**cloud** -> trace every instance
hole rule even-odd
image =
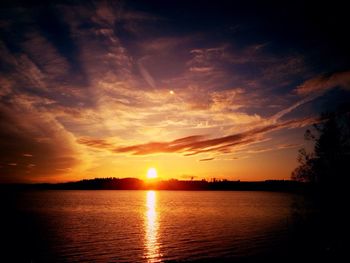
[[[49,114],[37,111],[26,97],[19,96],[7,102],[0,101],[0,117],[2,121],[0,123],[0,147],[5,154],[0,155],[0,180],[4,182],[32,181],[41,180],[42,177],[53,177],[63,173],[59,169],[75,168],[80,162],[79,157],[78,146],[75,142],[73,136],[64,130],[60,124]]]
[[[280,111],[271,117],[271,121],[275,122],[290,112],[302,105],[306,103],[310,102],[323,95],[323,94],[331,89],[339,86],[346,89],[350,89],[350,71],[343,72],[339,72],[331,74],[326,75],[322,75],[308,80],[303,83],[297,87],[294,91],[299,95],[303,96],[303,98],[294,104],[289,107],[285,109]]]
[[[319,96],[323,94],[327,91],[338,86],[348,89],[350,88],[350,71],[345,71],[341,72],[338,72],[330,74],[321,75],[319,76],[306,81],[295,89],[296,93],[303,96],[317,95]]]
[[[115,148],[112,151],[115,153],[131,153],[135,155],[144,155],[156,153],[162,153],[182,152],[190,147],[195,144],[201,142],[201,138],[204,136],[198,135],[190,136],[178,139],[168,142],[152,142],[144,144],[135,145],[131,146]]]
[[[89,140],[87,139],[77,141],[82,144],[101,149],[106,149],[111,151],[114,153],[123,154],[128,153],[134,155],[144,155],[160,153],[182,153],[186,156],[194,155],[206,152],[215,152],[224,153],[231,152],[232,148],[242,145],[245,145],[253,143],[257,141],[261,141],[261,135],[270,132],[286,128],[292,128],[303,127],[316,122],[317,120],[313,118],[305,118],[301,119],[290,120],[276,124],[272,124],[246,131],[246,132],[234,134],[227,136],[210,139],[206,139],[204,136],[196,135],[182,138],[171,141],[161,142],[151,142],[143,144],[139,144],[128,146],[116,147],[112,149],[108,143],[100,139],[93,139]]]
[[[190,70],[192,72],[205,73],[210,72],[214,69],[211,67],[190,67],[189,71]]]
[[[103,139],[97,139],[86,137],[82,137],[84,138],[80,138],[76,141],[80,144],[81,144],[92,147],[97,148],[101,148],[105,149],[112,148],[113,146],[112,144]]]
[[[143,58],[138,61],[138,66],[141,74],[147,83],[153,88],[157,87],[156,86],[155,82],[153,78],[146,68],[143,64],[143,62],[141,62],[147,58]]]
[[[289,113],[300,106],[304,104],[313,100],[319,96],[317,95],[312,95],[298,101],[292,105],[278,112],[272,116],[269,120],[273,122],[277,122],[280,119],[285,115]]]
[[[116,17],[113,11],[114,8],[113,7],[112,3],[107,1],[103,1],[103,2],[98,3],[95,10],[96,10],[94,17],[91,19],[93,20],[100,24],[105,24],[110,26],[114,26],[113,25],[116,19]]]
[[[260,137],[262,136],[256,135],[258,136],[253,136],[250,138],[243,139],[239,141],[228,142],[221,145],[208,147],[209,148],[199,149],[196,150],[188,153],[185,153],[184,156],[191,156],[204,153],[210,153],[227,154],[231,153],[243,147],[246,147],[252,144],[259,143],[265,140]]]
[[[25,53],[30,55],[30,59],[35,67],[41,72],[42,76],[42,80],[45,81],[44,78],[48,78],[47,81],[57,80],[65,75],[69,69],[69,65],[66,59],[60,55],[57,49],[44,37],[39,33],[39,32],[35,31],[30,33],[26,36],[27,40],[22,43],[22,46],[25,51]],[[45,50],[45,52],[42,51]]]
[[[276,145],[271,147],[263,148],[259,148],[255,149],[247,150],[244,151],[245,154],[251,154],[262,153],[272,151],[287,149],[300,147],[303,145],[299,144],[292,143],[290,144],[284,144]]]
[[[211,158],[204,158],[199,160],[200,162],[205,161],[210,161],[216,159],[213,157]]]

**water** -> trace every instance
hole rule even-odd
[[[230,191],[224,192],[212,191],[56,191],[28,191],[17,194],[11,206],[6,223],[2,223],[2,231],[7,234],[8,251],[12,251],[9,256],[25,262],[122,262],[205,261],[228,261],[251,258],[264,258],[274,256],[288,257],[292,253],[291,242],[295,242],[296,225],[304,215],[303,212],[297,216],[295,207],[304,207],[302,197],[292,194],[268,192]]]

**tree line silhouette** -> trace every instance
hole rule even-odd
[[[176,179],[164,180],[144,181],[137,178],[122,178],[108,177],[104,178],[86,179],[72,182],[60,183],[22,184],[0,185],[0,190],[2,186],[6,189],[33,189],[72,190],[193,190],[197,191],[206,190],[226,190],[249,191],[273,191],[292,192],[307,191],[309,184],[290,180],[270,180],[253,182],[241,181],[231,181],[224,179],[217,179],[209,181],[205,180],[178,180]]]

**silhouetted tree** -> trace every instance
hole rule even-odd
[[[292,172],[292,179],[297,181],[308,182],[315,182],[317,181],[317,177],[315,169],[315,161],[314,154],[312,153],[307,153],[305,149],[303,149],[305,148],[299,149],[297,159],[300,165]]]
[[[348,239],[347,233],[349,218],[347,209],[348,203],[348,195],[350,172],[349,173],[350,159],[350,104],[343,106],[334,112],[322,114],[319,123],[315,125],[313,131],[309,130],[305,131],[305,139],[313,141],[314,145],[313,151],[309,153],[304,149],[299,150],[298,160],[300,164],[292,173],[292,179],[300,181],[306,181],[314,183],[311,188],[311,195],[307,195],[312,204],[314,211],[312,223],[301,231],[307,232],[314,236],[313,240],[320,240],[312,243],[306,243],[308,248],[314,244],[322,257],[325,256],[339,258],[347,253],[346,246]],[[331,262],[336,260],[325,260]]]
[[[350,159],[350,109],[349,105],[343,105],[338,111],[324,114],[323,113],[320,119],[320,123],[314,125],[314,130],[316,134],[309,130],[306,131],[304,136],[306,140],[310,140],[314,141],[314,149],[312,153],[308,153],[304,148],[299,150],[298,158],[299,166],[292,172],[292,179],[299,181],[313,182],[323,186],[329,187],[333,185],[345,185],[349,180],[350,175],[349,171]]]

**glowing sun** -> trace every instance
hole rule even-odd
[[[157,172],[155,168],[149,168],[147,172],[147,178],[150,179],[157,178]]]

